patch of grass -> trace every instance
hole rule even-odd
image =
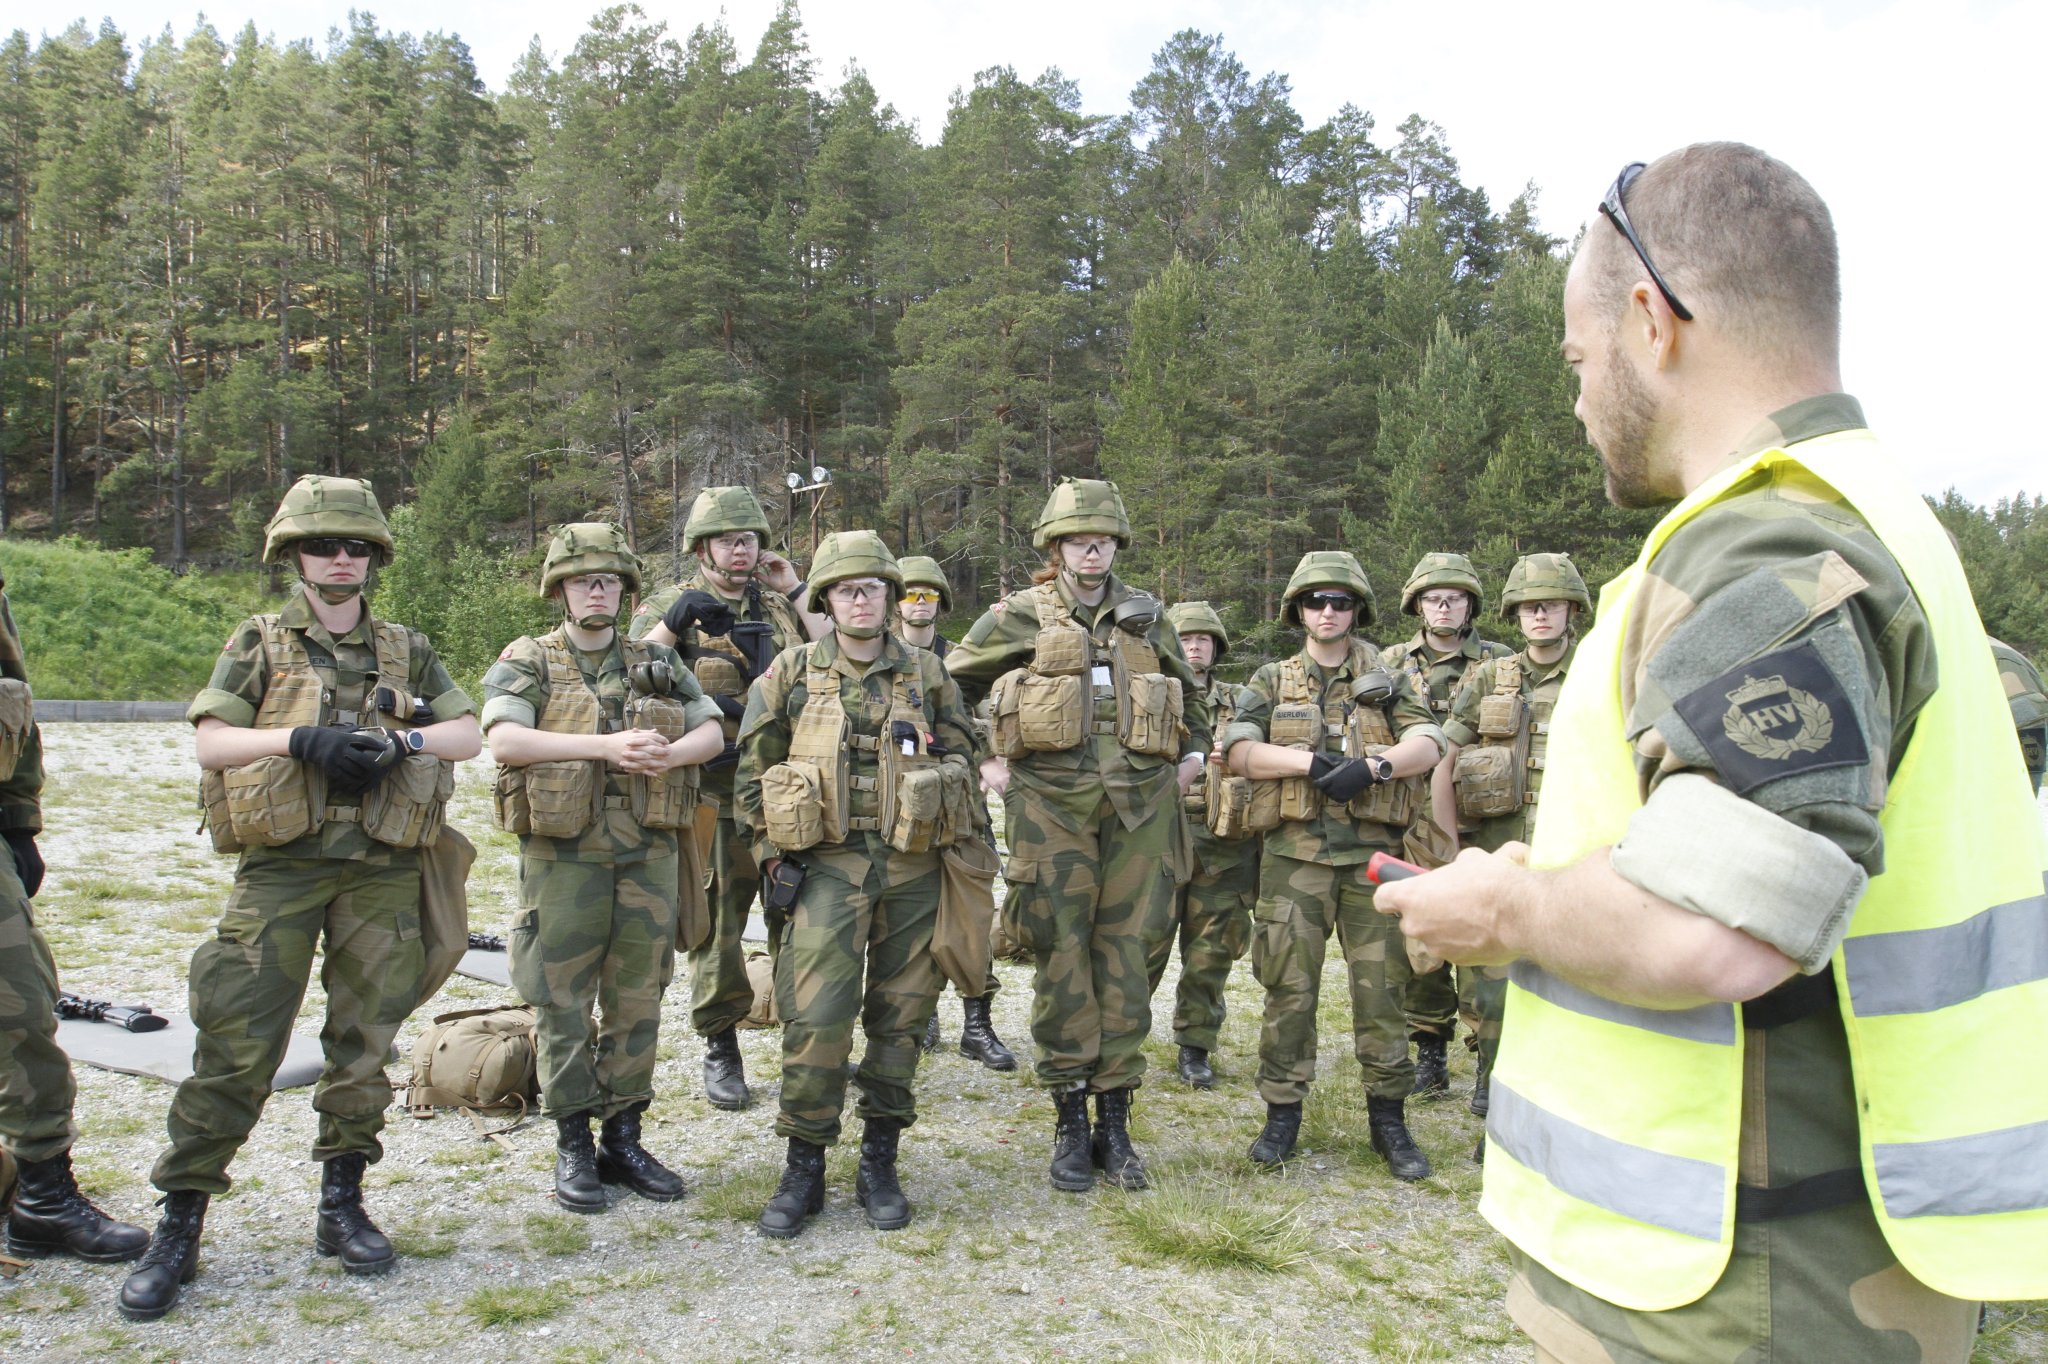
[[[535,1213],[525,1218],[524,1229],[528,1244],[540,1253],[557,1256],[579,1253],[590,1248],[592,1235],[586,1219],[578,1215],[554,1213]]]
[[[745,1222],[754,1222],[775,1191],[782,1171],[776,1166],[756,1165],[732,1173],[703,1185],[696,1201],[696,1210],[700,1216],[715,1220]]]
[[[471,1293],[463,1302],[462,1310],[480,1326],[517,1325],[546,1319],[559,1313],[573,1301],[575,1291],[572,1285],[559,1281],[536,1287],[524,1285],[484,1288]]]
[[[1195,1267],[1276,1273],[1296,1269],[1308,1263],[1313,1239],[1300,1214],[1305,1195],[1260,1196],[1254,1184],[1229,1185],[1207,1182],[1166,1182],[1146,1197],[1107,1199],[1098,1204],[1113,1225],[1139,1252]]]
[[[429,1157],[430,1162],[437,1165],[460,1167],[471,1167],[492,1164],[498,1160],[498,1148],[491,1142],[475,1141],[436,1150]]]
[[[369,1312],[369,1304],[361,1297],[351,1293],[315,1291],[301,1294],[295,1302],[295,1310],[303,1321],[316,1326],[335,1326],[365,1317]]]
[[[89,1300],[85,1290],[72,1283],[22,1280],[10,1291],[6,1300],[12,1311],[19,1313],[50,1314],[68,1312],[84,1306]]]
[[[953,1229],[946,1219],[935,1216],[923,1208],[915,1208],[916,1217],[908,1227],[877,1235],[877,1244],[886,1250],[914,1259],[923,1260],[935,1257],[942,1253],[951,1240]]]
[[[440,1259],[452,1254],[461,1246],[460,1234],[468,1225],[466,1220],[450,1217],[431,1222],[411,1222],[396,1230],[390,1238],[400,1256],[422,1259]]]

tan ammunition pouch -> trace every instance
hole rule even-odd
[[[1321,752],[1327,735],[1325,715],[1309,679],[1306,665],[1296,656],[1281,665],[1279,695],[1268,723],[1268,741],[1278,746],[1313,753]],[[1324,797],[1307,776],[1262,780],[1259,785],[1275,788],[1264,802],[1275,811],[1277,821],[1307,821],[1321,816]]]
[[[1517,658],[1498,659],[1493,690],[1480,700],[1478,729],[1481,743],[1461,749],[1452,772],[1459,815],[1471,819],[1495,818],[1520,812],[1525,800],[1530,754],[1529,707],[1520,692],[1521,669]]]
[[[11,678],[0,678],[0,780],[6,780],[13,775],[33,727],[33,705],[31,689],[26,682]]]
[[[231,827],[231,837],[236,848],[280,846],[305,836],[319,826],[313,814],[315,800],[324,799],[325,775],[286,755],[266,756],[241,766],[206,775],[220,777]],[[215,836],[216,848],[222,840]]]
[[[498,768],[494,789],[494,815],[500,828],[510,833],[555,838],[576,838],[592,827],[599,818],[604,787],[604,763],[594,760],[561,760]],[[538,639],[547,667],[546,699],[534,727],[547,732],[592,735],[603,732],[601,703],[596,693],[587,685],[561,630]]]
[[[791,760],[766,768],[761,779],[763,820],[768,839],[785,852],[803,851],[824,841],[823,784],[818,767],[809,761]]]
[[[643,828],[673,830],[694,826],[701,768],[696,763],[672,768],[658,777],[632,773],[627,780],[632,813]],[[655,730],[671,743],[687,734],[687,712],[683,703],[672,696],[632,695],[627,702],[626,716],[629,727]],[[623,647],[629,670],[637,662],[645,661],[646,646],[628,641]]]
[[[1030,664],[999,677],[991,693],[996,753],[1011,760],[1032,752],[1066,751],[1078,747],[1091,732],[1113,732],[1121,745],[1133,753],[1173,758],[1186,733],[1180,680],[1162,674],[1157,653],[1147,639],[1113,628],[1109,644],[1098,646],[1088,632],[1075,621],[1055,586],[1048,583],[1034,588],[1034,605],[1041,623]],[[1117,712],[1114,721],[1095,726],[1092,669],[1106,651]]]
[[[362,800],[362,822],[365,833],[376,841],[400,848],[414,848],[432,845],[440,835],[447,801],[452,797],[454,785],[453,765],[425,753],[407,754]]]
[[[806,665],[807,701],[794,726],[787,760],[767,769],[762,776],[763,820],[769,840],[785,851],[798,851],[823,844],[843,843],[849,832],[850,776],[847,754],[852,725],[840,701],[838,681],[830,669]]]
[[[1252,780],[1224,771],[1211,771],[1208,776],[1203,822],[1209,833],[1220,841],[1238,841],[1277,827],[1281,820],[1281,782]]]
[[[1404,828],[1413,821],[1420,809],[1425,808],[1424,777],[1411,777],[1378,783],[1368,788],[1346,805],[1347,813],[1355,820],[1376,822]],[[1345,750],[1347,758],[1377,756],[1397,742],[1386,713],[1379,705],[1359,704],[1353,707],[1347,723]]]

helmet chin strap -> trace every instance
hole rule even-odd
[[[364,583],[330,584],[321,584],[309,583],[318,597],[328,605],[341,605],[361,595]]]
[[[593,612],[574,620],[574,624],[583,629],[591,631],[599,631],[616,628],[617,618],[616,613],[607,614]]]
[[[1092,591],[1104,585],[1109,575],[1109,569],[1090,572],[1069,568],[1064,570],[1082,589]]]
[[[885,626],[881,624],[858,626],[835,622],[834,628],[839,633],[853,639],[866,640],[880,637],[885,631]]]

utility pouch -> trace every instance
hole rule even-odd
[[[1511,739],[1521,735],[1525,727],[1527,716],[1527,704],[1519,693],[1494,692],[1483,697],[1480,702],[1477,732],[1484,738]]]
[[[243,846],[233,829],[223,771],[215,769],[202,771],[199,784],[199,797],[203,818],[202,826],[209,835],[213,850],[218,853],[239,853]]]
[[[1347,804],[1347,813],[1356,820],[1377,822],[1403,829],[1411,823],[1422,806],[1419,799],[1419,787],[1424,778],[1410,777],[1380,782],[1369,788]],[[1389,745],[1367,744],[1363,756],[1376,757],[1383,753]]]
[[[772,872],[763,880],[762,899],[764,907],[787,912],[795,907],[806,874],[803,865],[784,857],[777,862]]]
[[[1381,667],[1365,670],[1352,692],[1358,699],[1346,720],[1344,752],[1352,757],[1378,757],[1398,741],[1383,707],[1394,691],[1393,678]],[[1346,813],[1353,819],[1406,828],[1426,805],[1422,777],[1384,781],[1368,788],[1347,804]]]
[[[1519,812],[1524,802],[1525,763],[1520,744],[1477,744],[1460,750],[1453,771],[1457,810],[1462,817],[1470,819],[1494,818]]]
[[[33,705],[31,689],[27,683],[17,679],[0,678],[0,781],[11,777],[24,749],[33,726]]]
[[[1017,681],[1027,673],[1021,669],[1001,675],[993,684],[988,705],[987,738],[991,751],[1008,761],[1022,757],[1026,751],[1022,744],[1018,706]]]
[[[598,764],[589,760],[536,762],[514,771],[524,773],[524,800],[527,811],[528,834],[562,839],[580,836],[597,822],[602,785]]]
[[[525,772],[523,768],[502,765],[497,768],[492,790],[494,821],[501,830],[518,835],[532,833],[531,814],[526,795]]]
[[[1273,797],[1279,793],[1274,783],[1253,781],[1226,771],[1212,770],[1206,774],[1205,828],[1217,840],[1235,842],[1248,838],[1257,831],[1253,823],[1253,811],[1260,787],[1271,788]],[[1277,804],[1268,801],[1275,814],[1277,824]]]
[[[734,658],[722,653],[708,650],[699,653],[689,665],[706,697],[744,697],[747,692],[747,681]],[[728,742],[736,741],[739,729],[739,721],[721,714],[721,727]]]
[[[941,784],[942,812],[938,842],[940,846],[949,846],[976,833],[982,821],[977,815],[976,807],[980,797],[974,772],[964,762],[951,761],[941,763],[938,768]]]
[[[893,787],[893,809],[886,824],[886,842],[892,848],[905,853],[923,853],[938,845],[945,803],[942,773],[936,765],[906,766],[898,767]]]
[[[1030,671],[1041,676],[1078,676],[1088,671],[1092,651],[1090,638],[1086,632],[1070,624],[1041,627],[1036,639]]]
[[[807,761],[793,759],[770,767],[761,776],[761,789],[763,821],[768,839],[783,851],[799,851],[813,847],[824,841],[825,829],[821,779],[817,766]]]
[[[375,841],[399,848],[416,848],[434,843],[441,833],[446,803],[454,789],[453,764],[425,753],[407,754],[362,800],[362,825],[365,833]]]
[[[1321,706],[1305,702],[1282,702],[1274,707],[1268,727],[1269,741],[1279,746],[1315,753],[1321,751],[1327,731]],[[1323,807],[1323,796],[1309,777],[1283,777],[1271,783],[1276,789],[1278,820],[1303,821],[1319,817]]]
[[[1082,676],[1075,672],[1041,676],[1027,671],[1016,675],[1007,701],[1015,708],[1012,718],[998,714],[999,732],[1006,717],[1013,719],[1019,753],[1063,751],[1077,747],[1082,743],[1087,715]]]
[[[1179,744],[1184,734],[1182,685],[1179,679],[1160,673],[1127,674],[1118,690],[1118,738],[1127,749],[1135,753],[1169,758],[1178,756]]]
[[[232,834],[243,847],[274,847],[289,843],[314,831],[320,825],[315,812],[314,769],[296,759],[276,754],[222,772]]]
[[[627,783],[632,812],[643,828],[671,830],[694,826],[701,767],[691,764],[669,769],[660,775],[630,774]],[[665,693],[647,693],[630,698],[627,705],[627,722],[630,727],[655,730],[671,743],[686,733],[686,709]],[[658,661],[643,665],[649,668],[666,667]]]
[[[810,843],[795,845],[838,844],[848,838],[850,809],[850,724],[840,698],[837,678],[827,670],[812,667],[807,670],[807,701],[794,726],[786,765],[807,768],[816,790],[807,808],[819,822],[819,833]],[[764,809],[773,810],[764,784]]]
[[[1212,785],[1210,770],[1211,764],[1205,763],[1202,769],[1182,794],[1182,810],[1191,818],[1206,824],[1210,789]]]

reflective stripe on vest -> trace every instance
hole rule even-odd
[[[1860,1117],[1863,1173],[1883,1235],[1908,1271],[1935,1290],[1964,1299],[2048,1297],[2048,1084],[2003,1081],[2017,1048],[2037,1049],[2048,1035],[2048,915],[2041,828],[2006,714],[2001,687],[1960,567],[1938,523],[1868,432],[1854,430],[1763,453],[1720,472],[1678,505],[1652,532],[1637,563],[1602,590],[1598,622],[1578,650],[1550,721],[1562,762],[1548,770],[1530,862],[1560,868],[1619,840],[1642,800],[1621,702],[1621,656],[1635,594],[1655,553],[1690,518],[1768,475],[1848,500],[1895,556],[1929,621],[1942,678],[1897,761],[1881,816],[1886,871],[1871,880],[1834,962]],[[1734,1007],[1658,1012],[1608,1002],[1525,963],[1512,973],[1494,1088],[1482,1213],[1523,1250],[1574,1285],[1627,1308],[1659,1311],[1697,1300],[1722,1276],[1731,1247],[1745,1039]]]

